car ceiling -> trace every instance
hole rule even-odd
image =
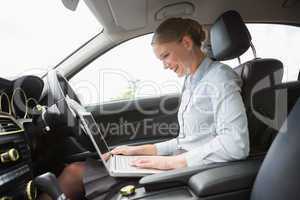
[[[300,0],[83,0],[103,27],[103,32],[79,49],[57,66],[59,71],[68,78],[70,78],[88,64],[108,50],[118,44],[131,38],[153,32],[153,31],[165,18],[177,16],[193,18],[199,21],[200,23],[208,26],[213,23],[216,18],[224,12],[232,9],[238,11],[246,22],[282,23],[287,24],[300,24]]]
[[[298,0],[184,0],[186,1],[178,0],[85,0],[86,3],[101,24],[102,24],[106,31],[112,34],[119,32],[129,32],[139,30],[144,33],[153,31],[157,25],[166,18],[176,16],[190,17],[198,20],[202,24],[212,24],[215,19],[222,13],[228,10],[233,9],[238,11],[246,22],[263,22],[286,23],[300,23],[300,11],[299,13],[300,3]]]

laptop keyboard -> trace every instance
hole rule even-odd
[[[132,169],[136,169],[136,167],[131,166],[131,162],[137,158],[133,156],[123,156],[117,155],[119,156],[115,156],[115,160],[117,168],[119,169],[123,169],[127,170],[128,168],[128,170]]]
[[[114,156],[115,165],[115,169],[117,170],[126,171],[130,171],[142,173],[151,174],[156,173],[163,172],[162,170],[152,169],[145,169],[139,168],[132,166],[131,167],[131,162],[139,158],[147,157],[149,156],[129,156],[118,155]]]

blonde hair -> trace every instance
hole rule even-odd
[[[181,18],[169,18],[161,23],[157,28],[154,33],[151,44],[162,43],[177,41],[181,41],[182,38],[187,35],[190,36],[193,41],[197,46],[201,47],[202,42],[204,41],[206,36],[202,26],[196,21],[195,20],[186,18],[187,19]]]

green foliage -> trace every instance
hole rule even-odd
[[[113,101],[127,100],[131,100],[135,98],[135,94],[137,87],[138,82],[140,82],[140,80],[136,79],[137,80],[132,80],[130,81],[131,85],[126,88],[119,96],[112,98],[110,99]]]

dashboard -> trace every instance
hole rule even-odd
[[[34,111],[33,108],[39,103],[39,99],[43,89],[43,82],[40,78],[33,76],[25,76],[12,81],[0,78],[0,112],[7,113],[11,115],[17,119],[23,119],[30,118]]]
[[[33,176],[32,157],[30,140],[24,128],[24,123],[31,123],[34,112],[34,107],[39,104],[40,99],[44,86],[43,80],[38,77],[32,76],[26,76],[11,80],[0,78],[0,200],[12,200],[35,199],[37,195],[37,192],[32,183]]]

